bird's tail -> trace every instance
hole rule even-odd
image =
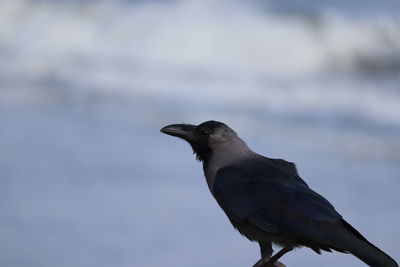
[[[348,241],[346,245],[346,251],[354,255],[367,264],[367,265],[375,267],[399,267],[395,260],[378,248],[371,243],[356,230],[350,224],[343,220],[343,222],[347,230],[351,232],[350,238],[347,238]]]

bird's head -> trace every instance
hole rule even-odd
[[[169,125],[161,129],[161,133],[162,132],[169,135],[178,137],[188,142],[192,146],[193,150],[196,155],[198,160],[204,161],[210,158],[214,150],[222,146],[232,140],[238,137],[237,136],[236,132],[223,123],[215,121],[208,121],[198,125],[184,124],[175,124]]]

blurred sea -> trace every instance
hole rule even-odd
[[[187,144],[159,133],[160,128],[171,123],[199,123],[211,119],[223,121],[236,130],[255,151],[268,156],[296,162],[301,175],[311,187],[331,201],[342,215],[372,242],[399,261],[400,215],[399,211],[400,161],[400,4],[399,0],[363,1],[296,1],[292,0],[266,1],[255,0],[101,1],[1,0],[0,8],[0,266],[82,267],[93,266],[178,266],[251,266],[259,257],[258,246],[246,240],[234,231],[208,191],[200,164],[195,161]],[[338,253],[323,253],[321,257],[306,248],[284,256],[282,261],[289,266],[364,266],[356,257]]]

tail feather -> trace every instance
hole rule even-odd
[[[351,232],[351,236],[347,239],[348,241],[346,245],[346,250],[357,257],[364,262],[370,266],[377,267],[399,267],[395,260],[378,248],[371,243],[364,237],[354,228],[350,224],[343,220],[343,223],[347,229]]]

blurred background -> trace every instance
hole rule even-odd
[[[201,164],[195,161],[189,146],[180,140],[161,134],[158,129],[168,124],[185,122],[196,124],[212,119],[226,122],[259,153],[296,162],[300,173],[310,186],[331,201],[345,218],[371,241],[399,261],[400,145],[400,2],[396,0],[309,1],[213,0],[114,1],[74,0],[0,0],[0,265],[5,267],[28,266],[86,267],[221,266],[251,266],[259,257],[258,245],[250,242],[236,233],[209,193],[202,172]],[[364,266],[362,262],[350,255],[324,252],[321,257],[307,249],[300,249],[286,255],[282,261],[290,266]]]

